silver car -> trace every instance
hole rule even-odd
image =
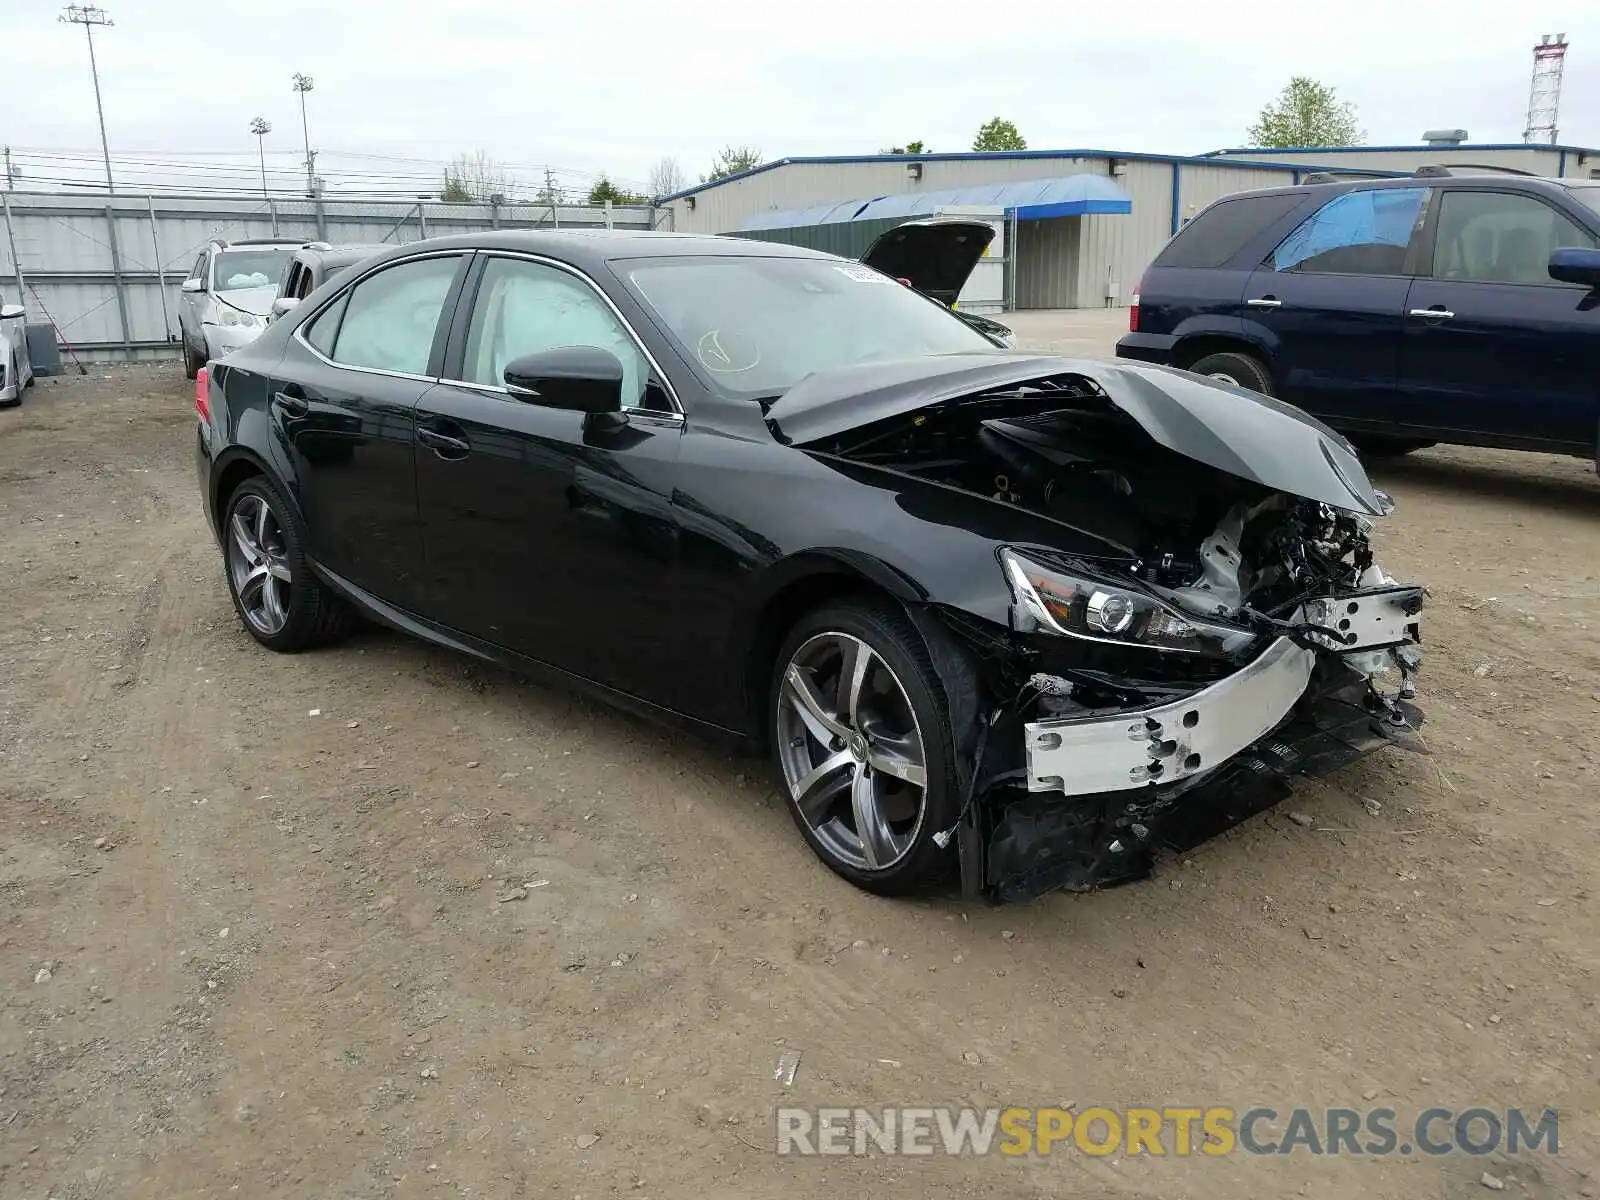
[[[266,327],[272,304],[292,254],[305,243],[296,240],[250,239],[231,242],[219,239],[208,243],[193,265],[189,277],[182,284],[179,311],[186,373],[191,379],[207,361],[223,357],[253,340]]]
[[[0,303],[0,405],[13,406],[21,403],[24,388],[32,385],[35,378],[27,346],[25,332],[25,310],[20,306]]]

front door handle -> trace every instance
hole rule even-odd
[[[416,433],[418,441],[431,447],[439,457],[449,459],[458,459],[466,456],[470,451],[470,445],[465,439],[447,435],[426,427],[419,426]]]
[[[304,397],[292,395],[284,391],[276,391],[273,395],[273,402],[289,416],[306,416],[310,410],[310,404]]]
[[[1440,320],[1451,319],[1456,315],[1451,311],[1447,310],[1442,305],[1428,308],[1414,309],[1409,310],[1409,316]]]
[[[1276,308],[1281,306],[1282,302],[1273,296],[1269,295],[1263,297],[1250,299],[1246,302],[1248,306],[1256,308]]]

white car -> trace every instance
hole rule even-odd
[[[25,337],[25,310],[20,306],[0,303],[0,405],[13,406],[21,403],[24,388],[33,385],[35,378]]]
[[[305,244],[297,240],[252,239],[230,242],[220,239],[208,243],[191,268],[190,276],[181,285],[180,321],[186,374],[192,379],[209,360],[221,358],[251,341],[265,329],[286,268],[293,253]]]

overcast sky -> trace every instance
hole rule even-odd
[[[1246,144],[1245,129],[1293,73],[1317,77],[1355,104],[1370,143],[1414,143],[1425,128],[1466,127],[1474,142],[1521,140],[1533,43],[1541,32],[1565,31],[1570,42],[1559,133],[1566,144],[1600,145],[1600,2],[1450,0],[1200,3],[1010,0],[1003,5],[814,0],[804,4],[593,0],[266,0],[110,0],[115,27],[95,31],[111,151],[128,179],[225,183],[258,181],[250,118],[264,115],[274,127],[266,142],[274,185],[291,186],[302,148],[294,71],[315,78],[308,102],[311,142],[332,188],[436,189],[438,166],[458,152],[484,149],[531,190],[544,163],[562,169],[561,183],[577,188],[598,170],[641,185],[658,157],[673,155],[692,184],[724,143],[756,146],[764,156],[867,153],[920,137],[933,150],[968,150],[977,125],[995,114],[1014,120],[1032,148],[1095,148],[1185,154]],[[26,187],[50,174],[95,179],[94,163],[48,161],[41,153],[99,153],[84,30],[56,21],[62,5],[46,0],[0,0],[0,143],[15,146]],[[165,163],[197,163],[187,174]]]

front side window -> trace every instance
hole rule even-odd
[[[329,357],[342,365],[420,375],[426,372],[443,306],[461,261],[458,255],[409,261],[380,271],[362,280],[348,295]],[[335,311],[330,308],[318,321],[310,336],[315,337],[324,319]]]
[[[996,346],[950,310],[864,265],[835,258],[686,255],[621,261],[617,265],[630,286],[713,387],[726,394],[753,399],[781,394],[809,374],[863,362],[968,352],[995,353]]]
[[[593,287],[569,273],[537,263],[496,257],[485,265],[469,326],[462,371],[465,382],[503,387],[505,366],[524,355],[565,347],[590,346],[606,349],[618,358],[623,367],[622,403],[628,407],[640,407],[649,374],[647,361],[625,327]]]
[[[1329,201],[1292,231],[1268,259],[1275,271],[1385,275],[1404,275],[1407,250],[1418,225],[1427,188],[1393,188],[1350,191]]]
[[[277,250],[224,250],[215,257],[213,287],[218,293],[274,285],[280,281],[292,255],[292,249]]]
[[[1435,242],[1433,273],[1436,278],[1482,282],[1559,285],[1548,276],[1548,262],[1551,252],[1562,247],[1594,247],[1595,239],[1564,215],[1535,197],[1511,193],[1448,190],[1442,195]]]
[[[207,254],[203,250],[198,257],[192,269],[190,278],[196,279],[205,280],[207,276]]]

